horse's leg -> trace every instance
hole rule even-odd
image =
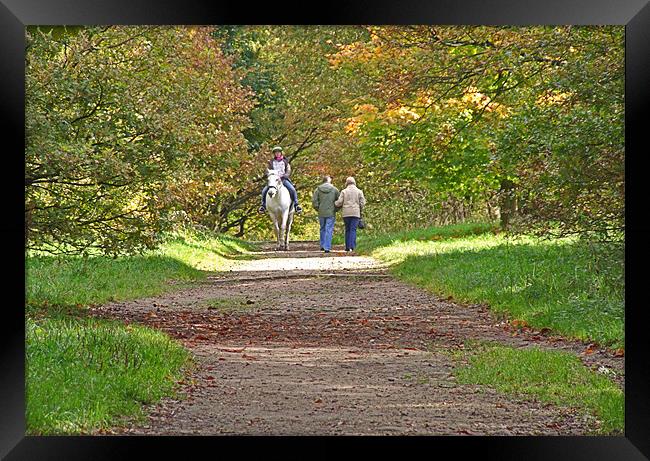
[[[293,220],[294,214],[289,212],[287,226],[286,225],[285,243],[285,249],[289,251],[289,244],[290,232]]]
[[[289,215],[289,209],[288,209],[283,212],[282,217],[282,234],[283,250],[287,250],[288,248],[288,231],[287,226]]]
[[[276,234],[276,251],[281,249],[281,238],[279,224],[277,217],[277,215],[274,215],[273,218],[275,234]]]

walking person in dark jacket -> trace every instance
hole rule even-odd
[[[356,244],[356,231],[361,216],[361,212],[366,203],[366,200],[362,190],[356,187],[356,180],[352,177],[346,178],[346,188],[342,190],[338,198],[335,202],[335,207],[342,207],[342,214],[345,225],[345,248],[346,252],[354,251]]]
[[[338,199],[340,194],[337,188],[332,185],[330,176],[324,176],[322,184],[315,189],[312,198],[312,202],[314,209],[318,211],[320,227],[320,246],[321,250],[328,254],[331,250],[336,208],[334,203]]]

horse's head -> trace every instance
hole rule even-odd
[[[267,170],[267,184],[269,188],[268,193],[272,199],[282,185],[281,179],[277,171],[273,170]]]

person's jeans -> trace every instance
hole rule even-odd
[[[344,217],[345,231],[345,246],[346,250],[350,249],[354,250],[356,246],[356,232],[360,217]]]
[[[335,218],[334,216],[330,217],[319,217],[320,227],[320,245],[322,249],[329,251],[331,250]]]
[[[297,192],[294,186],[286,177],[283,181],[284,186],[288,189],[291,198],[296,207],[298,205],[298,199]],[[268,185],[263,188],[261,196],[261,202],[262,206],[266,207],[266,195],[268,191],[269,187]]]

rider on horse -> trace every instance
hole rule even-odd
[[[268,169],[277,171],[282,179],[284,185],[288,190],[295,207],[295,212],[299,214],[302,210],[298,203],[298,199],[296,189],[289,179],[288,179],[291,173],[291,168],[289,162],[283,155],[282,148],[277,146],[272,149],[274,156],[269,162]],[[270,186],[266,185],[263,190],[261,199],[262,203],[258,211],[262,213],[266,212],[266,195]]]

